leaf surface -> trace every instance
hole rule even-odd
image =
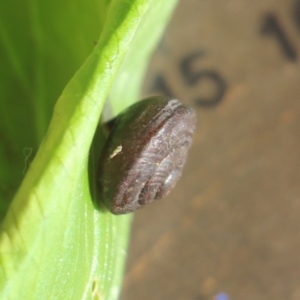
[[[135,48],[143,30],[150,27],[143,25],[160,5],[158,0],[73,1],[22,1],[17,4],[4,0],[0,7],[1,64],[5,70],[2,74],[0,88],[4,96],[0,103],[0,137],[2,141],[0,149],[0,192],[2,212],[6,214],[1,226],[0,239],[0,299],[116,299],[119,293],[123,267],[125,261],[131,216],[114,216],[103,208],[95,209],[94,203],[97,199],[96,178],[97,157],[104,140],[104,135],[100,133],[93,142],[104,103],[110,93],[119,93],[123,73],[131,74],[135,65],[140,77],[133,79],[131,90],[122,94],[128,99],[128,94],[137,93],[146,64],[142,59],[148,58],[176,1],[170,1],[159,22],[159,30],[147,37],[152,40],[139,50],[144,54],[135,58]],[[114,112],[125,105],[120,98],[112,103]],[[7,211],[10,197],[22,179],[21,185]],[[59,96],[58,100],[53,110],[54,101]]]

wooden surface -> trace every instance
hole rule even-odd
[[[198,126],[192,149],[182,178],[170,196],[146,207],[136,213],[133,228],[128,261],[121,300],[187,300],[231,300],[235,299],[252,300],[300,300],[300,148],[300,71],[299,67],[300,43],[300,1],[181,0],[160,46],[152,61],[145,86],[145,93],[156,92],[171,94],[197,109]]]

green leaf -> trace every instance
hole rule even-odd
[[[119,293],[122,273],[126,253],[131,216],[114,216],[103,208],[95,209],[97,194],[95,178],[97,159],[104,137],[101,131],[93,141],[104,103],[110,93],[111,105],[115,113],[133,101],[137,100],[139,89],[149,56],[161,33],[176,2],[168,0],[165,4],[158,0],[70,1],[22,1],[16,5],[13,1],[3,0],[0,5],[1,71],[0,89],[2,95],[0,103],[0,180],[0,201],[2,213],[5,217],[1,225],[0,240],[0,299],[116,299]],[[121,88],[126,74],[131,79],[128,90]],[[10,199],[22,180],[21,185],[10,204]],[[61,94],[53,110],[54,103],[63,89]],[[151,27],[157,29],[149,31]]]

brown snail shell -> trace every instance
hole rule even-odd
[[[106,205],[113,214],[122,214],[134,211],[142,206],[166,195],[175,185],[181,174],[182,169],[185,162],[195,128],[196,119],[194,110],[184,105],[177,100],[159,96],[154,96],[133,104],[118,116],[115,121],[100,158],[99,174],[100,194]]]

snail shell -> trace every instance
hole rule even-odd
[[[142,206],[166,195],[175,185],[181,174],[182,169],[185,162],[195,128],[196,119],[194,110],[184,105],[177,100],[159,96],[154,96],[136,103],[120,114],[115,121],[100,158],[99,178],[101,198],[113,214],[122,214],[134,211]]]

